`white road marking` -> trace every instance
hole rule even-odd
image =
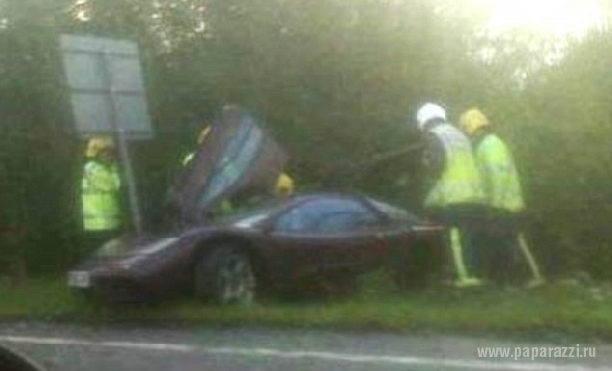
[[[592,367],[577,365],[559,365],[550,363],[506,362],[495,362],[484,360],[477,360],[434,358],[404,356],[370,355],[312,351],[291,351],[269,348],[209,347],[186,344],[142,343],[115,341],[91,341],[76,339],[28,337],[18,336],[0,336],[0,343],[58,346],[78,346],[104,348],[119,348],[157,351],[190,352],[201,352],[220,355],[233,355],[293,359],[305,359],[303,358],[353,363],[384,363],[404,365],[411,365],[469,369],[521,371],[612,371],[612,368]]]

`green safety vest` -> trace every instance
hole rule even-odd
[[[440,139],[444,146],[445,152],[445,167],[439,179],[429,192],[425,200],[425,207],[429,208],[444,207],[455,204],[474,203],[482,203],[484,200],[484,195],[480,181],[479,173],[474,160],[471,144],[468,138],[461,132],[446,122],[433,128],[429,131],[434,134]]]
[[[512,212],[518,212],[523,210],[525,206],[518,174],[511,154],[502,140],[497,136],[493,134],[487,134],[480,142],[475,150],[475,157],[477,165],[480,171],[487,204],[496,208]]]
[[[108,166],[93,160],[86,163],[83,176],[82,183],[83,228],[87,231],[101,231],[117,229],[120,225],[121,215],[119,197],[120,179],[118,171],[115,166]]]

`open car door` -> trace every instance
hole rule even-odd
[[[242,108],[234,105],[228,105],[223,108],[205,139],[198,148],[193,158],[185,167],[170,192],[168,206],[169,216],[173,222],[183,226],[206,222],[224,198],[231,200],[234,196],[247,193],[270,192],[286,162],[287,156],[280,146],[276,143],[258,120]]]

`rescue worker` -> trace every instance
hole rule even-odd
[[[482,181],[486,205],[488,206],[485,232],[488,239],[488,255],[487,262],[489,266],[489,273],[493,279],[499,283],[507,283],[511,279],[510,275],[511,267],[516,264],[518,249],[522,252],[528,263],[532,276],[528,283],[530,287],[541,285],[544,281],[537,265],[529,249],[524,235],[521,231],[519,225],[525,206],[519,176],[511,153],[505,144],[493,130],[490,122],[484,114],[477,108],[472,108],[462,114],[459,121],[461,129],[470,136],[473,143],[475,159]]]
[[[212,125],[206,125],[200,132],[197,139],[197,148],[188,154],[182,159],[181,164],[182,167],[185,168],[189,167],[195,157],[197,150],[202,147],[210,133],[212,129]],[[219,215],[225,215],[231,213],[233,210],[232,206],[230,202],[227,198],[223,198],[215,210],[214,214]]]
[[[471,143],[464,133],[446,121],[446,113],[444,108],[437,104],[427,103],[418,109],[416,116],[418,127],[425,137],[425,146],[423,154],[423,163],[429,179],[429,188],[423,205],[431,217],[447,228],[447,239],[449,243],[456,276],[454,285],[459,288],[471,287],[482,285],[482,280],[475,276],[477,252],[475,226],[482,209],[483,195],[478,171],[473,158]]]
[[[121,224],[122,216],[120,203],[120,189],[121,183],[115,155],[115,148],[113,140],[108,136],[92,137],[88,142],[85,153],[87,159],[84,168],[82,182],[82,196],[83,228],[85,233],[87,253],[98,247],[115,235]]]
[[[202,145],[211,131],[211,127],[212,126],[208,125],[200,132],[197,139],[197,143],[198,147],[202,146]],[[187,167],[191,162],[195,156],[196,152],[196,149],[185,156],[181,162],[182,167]]]

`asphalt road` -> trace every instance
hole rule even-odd
[[[434,335],[404,335],[377,333],[359,333],[311,330],[278,330],[247,328],[220,329],[206,328],[141,327],[122,325],[90,327],[86,326],[25,323],[0,324],[0,343],[25,354],[48,370],[127,371],[205,370],[210,371],[266,370],[273,371],[306,370],[344,371],[397,370],[449,370],[597,371],[612,370],[612,346],[603,344],[579,344],[580,348],[587,346],[596,346],[596,358],[539,358],[535,359],[493,358],[478,358],[477,347],[510,347],[513,352],[517,348],[574,347],[578,344],[562,344],[521,343],[473,337],[453,337]]]

